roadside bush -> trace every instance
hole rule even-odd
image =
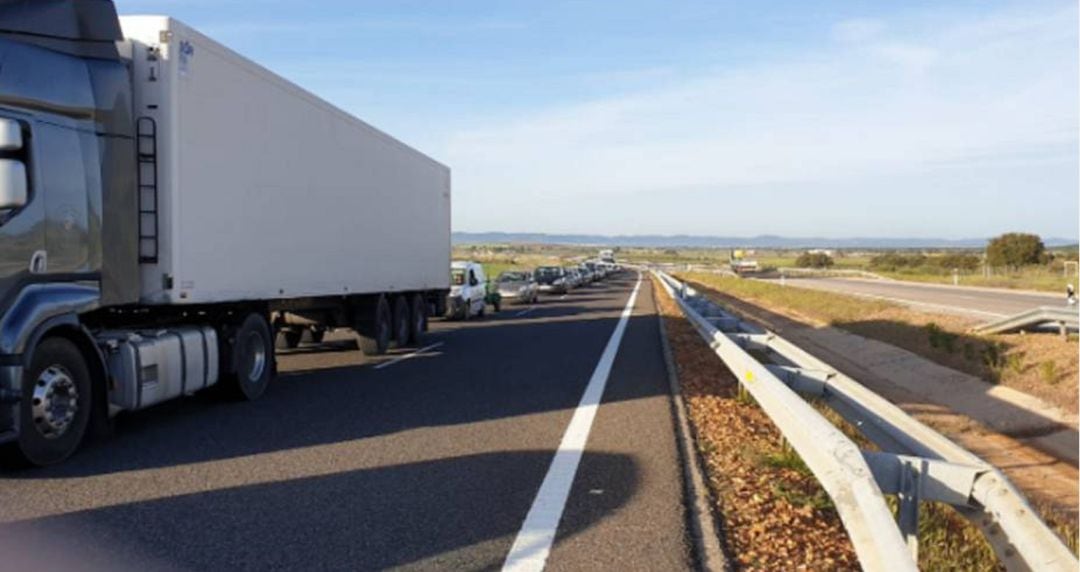
[[[795,264],[797,267],[808,268],[828,268],[834,265],[833,258],[824,253],[818,252],[819,253],[804,252],[796,259]]]
[[[1053,385],[1059,381],[1059,373],[1056,362],[1051,361],[1045,361],[1039,364],[1039,368],[1040,376],[1045,383]]]
[[[987,248],[987,260],[990,265],[996,267],[1008,267],[1016,269],[1022,266],[1042,263],[1047,260],[1045,247],[1041,239],[1038,235],[1023,233],[1006,233],[995,238],[990,241]]]
[[[868,265],[874,270],[893,271],[916,268],[927,264],[927,256],[920,254],[904,254],[892,252],[877,255],[871,258]]]
[[[943,329],[934,322],[930,322],[924,327],[927,333],[930,346],[936,349],[941,349],[951,354],[955,352],[955,346],[958,336]]]
[[[979,267],[981,260],[978,256],[967,253],[952,253],[935,258],[936,265],[945,270],[950,271],[955,268],[961,271],[970,272],[975,270]]]

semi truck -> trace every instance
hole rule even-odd
[[[139,410],[213,386],[240,399],[255,400],[265,392],[276,372],[275,333],[296,328],[346,328],[355,332],[361,350],[372,355],[416,343],[427,327],[427,316],[443,312],[450,282],[450,169],[174,19],[162,16],[119,16],[109,0],[0,0],[0,460],[35,465],[58,463],[71,455],[88,434],[108,434],[117,413]]]

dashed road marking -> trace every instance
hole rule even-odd
[[[432,349],[442,346],[445,342],[438,342],[418,349],[410,353],[387,361],[374,366],[374,369],[382,369],[421,354]]]

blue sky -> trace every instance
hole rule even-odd
[[[117,0],[120,14],[161,13],[179,18],[265,66],[449,165],[454,170],[454,230],[555,232],[818,236],[981,237],[1015,229],[1062,237],[1077,237],[1080,208],[1078,15],[1076,2],[744,2],[430,1]]]

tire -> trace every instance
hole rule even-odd
[[[496,299],[493,303],[493,310],[496,314],[497,313],[501,311],[501,300]]]
[[[392,331],[392,322],[391,309],[385,296],[380,295],[371,310],[371,315],[366,317],[364,322],[357,329],[359,347],[364,354],[369,356],[384,355],[389,348]]]
[[[419,345],[428,327],[427,306],[421,294],[416,294],[411,297],[410,314],[409,341],[414,344]]]
[[[326,330],[321,328],[312,328],[310,331],[310,335],[312,343],[319,344],[323,342],[325,336]]]
[[[406,296],[395,296],[393,308],[393,341],[398,348],[408,346],[410,335],[410,321],[411,323],[409,303]]]
[[[54,337],[44,339],[36,348],[29,368],[23,372],[22,398],[19,404],[20,412],[19,439],[3,448],[2,457],[5,464],[16,466],[44,466],[61,462],[73,454],[82,442],[86,433],[93,402],[91,376],[84,357],[76,345],[66,339]]]
[[[255,400],[263,395],[274,375],[275,367],[274,346],[269,325],[261,314],[253,312],[246,316],[232,337],[231,360],[231,371],[227,379],[230,391],[236,399],[251,401]]]
[[[482,319],[485,315],[486,309],[486,300],[481,306],[478,312],[477,313],[477,317]]]

